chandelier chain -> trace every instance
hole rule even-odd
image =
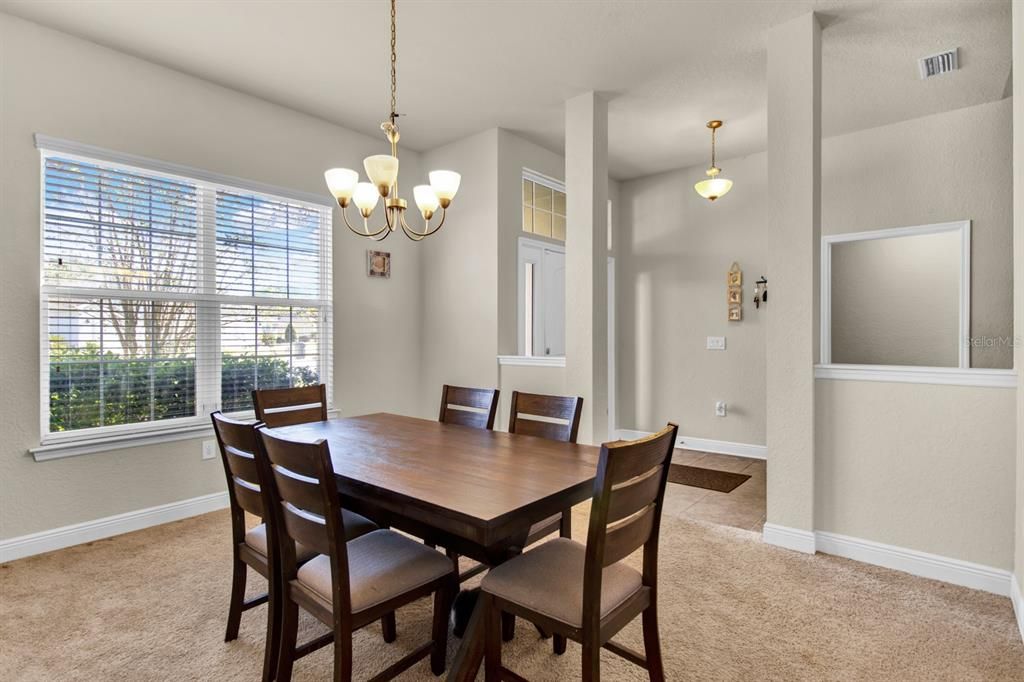
[[[390,118],[393,125],[398,114],[396,112],[397,105],[396,96],[397,85],[396,68],[397,59],[396,52],[396,0],[391,0],[391,37],[390,35],[391,81]]]

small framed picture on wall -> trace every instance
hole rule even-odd
[[[372,278],[382,278],[389,279],[391,272],[391,253],[387,252],[367,250],[367,275]]]

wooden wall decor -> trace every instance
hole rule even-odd
[[[727,274],[727,309],[728,313],[727,317],[728,321],[740,321],[742,318],[742,271],[737,262],[733,262]]]

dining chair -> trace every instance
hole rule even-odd
[[[262,465],[256,431],[259,422],[245,422],[229,419],[217,410],[211,416],[227,480],[232,529],[233,565],[232,582],[225,642],[237,639],[242,612],[268,602],[267,628],[263,674],[263,680],[273,679],[276,667],[279,610],[275,587],[275,578],[279,571],[276,544],[270,540],[271,531],[265,522],[269,505],[263,483],[268,477]],[[248,566],[268,580],[268,592],[248,600],[244,600]],[[346,513],[346,527],[353,537],[376,530],[377,526],[358,514]],[[314,550],[298,544],[294,549],[297,563],[304,563],[317,555]],[[245,513],[259,517],[262,522],[247,531]],[[394,631],[394,617],[392,613],[386,624]]]
[[[485,389],[451,386],[447,384],[443,386],[439,418],[440,423],[457,424],[477,428],[492,430],[495,419],[500,391],[496,389]]]
[[[582,679],[586,682],[600,681],[600,648],[606,649],[646,669],[652,682],[662,682],[664,677],[657,623],[657,562],[659,531],[666,483],[678,427],[670,422],[663,430],[647,438],[629,442],[621,441],[603,444],[599,460],[586,546],[564,537],[550,540],[492,569],[482,581],[485,614],[485,680],[522,679],[501,665],[502,613],[512,613],[582,645]],[[612,640],[613,636],[641,613],[645,654],[641,654]],[[642,572],[622,560],[642,547]]]
[[[583,401],[583,397],[569,397],[524,393],[515,390],[512,395],[508,431],[510,433],[532,436],[564,442],[576,443],[580,424]],[[531,527],[526,543],[532,544],[552,533],[559,532],[561,537],[571,538],[571,509],[538,522]]]
[[[376,530],[346,542],[347,529],[328,446],[324,439],[310,444],[281,439],[261,427],[258,431],[260,445],[268,460],[271,525],[277,530],[281,560],[281,631],[276,680],[290,682],[295,660],[332,642],[334,646],[334,681],[349,681],[352,676],[352,633],[418,599],[433,594],[433,618],[431,639],[374,677],[374,681],[393,678],[429,654],[434,675],[444,673],[449,611],[459,586],[451,562],[440,553],[391,530]],[[330,633],[296,647],[299,606],[333,629]],[[295,548],[299,542],[320,554],[300,566]]]
[[[321,384],[312,386],[271,389],[259,389],[252,391],[252,398],[257,419],[271,428],[275,428],[304,423],[328,420],[327,408],[326,385]]]

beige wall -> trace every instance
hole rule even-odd
[[[0,383],[0,428],[5,436],[0,451],[0,538],[12,537],[223,490],[223,473],[218,460],[201,461],[199,441],[185,441],[36,463],[26,451],[39,443],[39,158],[31,136],[36,132],[308,192],[324,192],[322,170],[335,164],[360,168],[363,156],[381,151],[383,142],[39,26],[0,13],[0,221],[4,227],[5,247],[0,255],[0,313],[9,323],[0,330],[0,347],[7,362]],[[366,243],[348,235],[335,215],[335,398],[342,411],[349,414],[384,409],[412,412],[416,407],[419,317],[417,288],[420,278],[417,248],[395,237],[385,243],[394,255],[392,279],[385,281],[367,279],[364,272]],[[404,186],[410,186],[418,165],[415,153],[403,155]]]
[[[436,418],[442,384],[489,387],[497,386],[498,308],[498,232],[497,227],[498,129],[490,129],[424,154],[420,165],[425,169],[446,168],[457,169],[462,175],[462,184],[441,232],[416,246],[421,252],[421,285],[418,299],[423,322],[414,341],[419,347],[420,379],[419,413],[426,418]]]
[[[1024,97],[1015,97],[1012,106],[1013,140],[1012,151],[1013,185],[1014,321],[1014,337],[1019,340],[1024,334],[1024,132]],[[1020,594],[1024,595],[1024,391],[1018,386],[1016,407],[1016,503],[1015,544],[1015,574]],[[1024,6],[1019,2],[1014,2],[1012,14],[1013,66],[1012,72],[1014,91],[1024,94]],[[1018,342],[1014,348],[1014,365],[1019,374],[1024,366],[1024,347]],[[1018,614],[1018,623],[1024,623],[1024,612]]]
[[[512,392],[516,391],[552,395],[567,395],[565,371],[565,367],[545,367],[504,365],[499,368],[499,387],[501,392],[495,428],[506,432],[509,420]]]
[[[765,382],[764,325],[772,305],[756,310],[752,302],[752,283],[762,274],[767,274],[765,255],[770,238],[763,219],[766,190],[766,155],[722,161],[725,174],[736,182],[734,191],[713,205],[695,193],[691,185],[704,174],[701,166],[622,183],[618,202],[617,251],[617,424],[620,428],[655,431],[671,419],[679,422],[681,435],[754,444],[765,443]],[[726,273],[735,260],[744,270],[743,298],[744,318],[739,322],[727,322]],[[705,350],[707,336],[727,336],[727,351]],[[726,400],[730,407],[727,418],[714,417],[714,401]]]
[[[1012,264],[1012,200],[1010,144],[1012,99],[1003,100],[828,139],[823,143],[822,234],[834,234],[971,219],[972,225],[971,335],[976,338],[1007,339],[1012,335]],[[1012,347],[1006,342],[972,350],[972,367],[1012,368]]]
[[[767,272],[765,254],[773,237],[763,221],[768,185],[765,153],[720,162],[736,187],[724,198],[711,205],[691,190],[704,168],[696,167],[621,183],[618,222],[618,427],[650,431],[668,419],[679,419],[682,433],[694,437],[765,444],[765,382],[764,326],[779,295],[772,283],[785,274]],[[822,234],[831,234],[972,219],[972,335],[1009,338],[1012,326],[1011,281],[1010,168],[1006,140],[1010,135],[1010,99],[823,140]],[[734,259],[744,268],[744,320],[739,323],[726,323],[724,273]],[[974,367],[1009,366],[1009,347],[998,345],[974,352]],[[769,279],[769,303],[759,311],[752,307],[752,281],[763,272]],[[727,351],[704,351],[707,335],[727,335]],[[713,403],[720,398],[736,408],[725,419],[713,417]],[[900,182],[900,191],[887,190],[887,182]],[[960,188],[936,192],[935,187]]]
[[[816,530],[827,531],[1009,570],[1013,565],[1014,501],[1014,428],[1015,390],[1009,389],[913,384],[818,380],[816,390]]]

